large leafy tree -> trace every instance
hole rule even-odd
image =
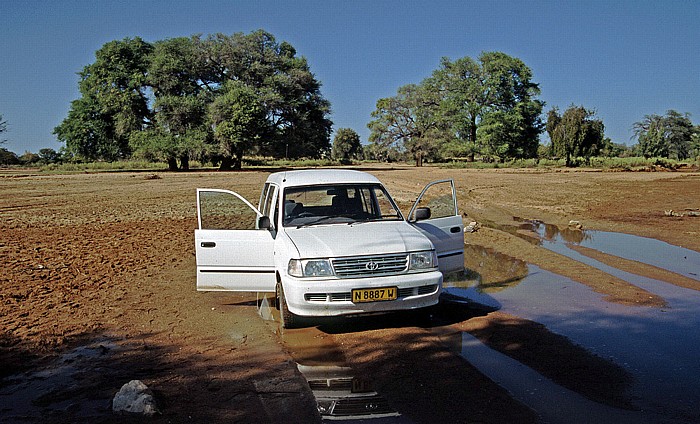
[[[339,128],[336,132],[333,142],[332,149],[332,156],[333,158],[342,162],[348,162],[352,159],[361,157],[363,151],[359,135],[352,129],[348,128]]]
[[[668,157],[683,160],[689,158],[693,153],[698,135],[698,127],[692,125],[689,114],[682,114],[674,110],[668,110],[665,116],[655,115],[646,115],[642,121],[637,122],[633,125],[634,133],[638,140],[638,149],[644,157]]]
[[[60,141],[66,142],[68,151],[91,160],[98,159],[113,160],[130,156],[129,138],[133,132],[142,130],[151,117],[145,85],[149,58],[153,47],[138,37],[133,39],[127,38],[123,40],[108,42],[96,52],[96,62],[85,67],[80,73],[79,87],[82,97],[72,103],[68,117],[53,131]]]
[[[297,56],[294,48],[286,42],[278,43],[270,33],[260,30],[247,35],[239,33],[230,36],[218,34],[199,40],[207,68],[206,75],[202,80],[210,87],[223,87],[227,81],[237,81],[253,89],[264,109],[271,133],[256,142],[260,152],[277,156],[300,157],[304,156],[317,157],[330,148],[330,136],[332,123],[328,118],[330,111],[330,104],[320,93],[321,85],[311,72],[305,58]]]
[[[588,161],[592,156],[597,155],[604,146],[604,126],[603,121],[595,118],[595,111],[587,109],[582,106],[571,105],[561,116],[557,108],[551,109],[548,113],[546,128],[549,135],[553,154],[565,156],[566,160],[566,166],[574,166],[576,157],[582,157]]]
[[[221,169],[241,169],[243,155],[257,145],[260,140],[270,133],[270,127],[269,122],[266,118],[266,111],[259,97],[253,88],[239,81],[228,81],[223,88],[223,93],[215,99],[210,108],[211,120],[214,126],[215,137],[219,144],[219,150],[223,156]]]
[[[475,153],[505,157],[532,157],[536,155],[539,135],[544,129],[540,117],[544,103],[535,97],[540,93],[539,86],[532,81],[532,71],[520,60],[499,52],[483,52],[477,60],[467,57],[453,61],[443,58],[439,69],[434,72],[431,78],[432,84],[443,94],[442,105],[442,116],[450,123],[455,139],[464,145],[464,149],[473,161]]]
[[[427,82],[420,85],[410,84],[399,88],[396,96],[377,100],[376,109],[372,114],[373,119],[367,126],[371,130],[369,141],[376,146],[373,150],[387,151],[392,150],[405,150],[411,154],[415,160],[417,166],[422,166],[423,158],[436,156],[444,135],[442,121],[438,118],[439,98]]]
[[[297,56],[294,48],[287,43],[278,43],[271,34],[261,30],[248,34],[198,36],[168,39],[149,44],[138,38],[106,43],[96,54],[96,61],[81,72],[80,90],[82,97],[74,102],[67,118],[54,131],[60,140],[66,142],[69,151],[88,159],[114,159],[128,156],[133,152],[148,159],[168,161],[170,169],[187,168],[190,158],[217,158],[225,165],[239,166],[243,154],[255,152],[294,157],[307,156],[316,157],[330,149],[330,104],[320,93],[321,85],[311,72],[305,58]],[[254,129],[262,131],[254,135],[249,132]]]

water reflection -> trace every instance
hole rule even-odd
[[[544,242],[542,246],[570,257],[566,244],[574,244],[593,249],[623,258],[644,263],[684,275],[700,281],[700,252],[669,244],[659,240],[622,233],[578,229],[569,227],[561,229],[557,226],[530,219],[533,230]],[[580,256],[576,256],[577,261]]]
[[[605,302],[600,295],[581,284],[531,265],[520,265],[512,258],[479,247],[465,249],[465,265],[475,272],[476,278],[460,282],[448,281],[445,294],[460,298],[464,303],[487,304],[504,312],[543,324],[551,331],[564,336],[595,354],[621,365],[633,375],[636,381],[630,394],[645,413],[641,415],[623,413],[619,420],[633,422],[637,419],[655,422],[700,422],[700,412],[696,403],[700,396],[700,364],[697,360],[700,355],[700,313],[700,293],[642,276],[628,273],[585,256],[571,249],[570,245],[578,245],[667,270],[700,281],[700,253],[656,240],[626,234],[559,227],[535,220],[513,218],[517,224],[500,228],[520,237],[525,232],[536,234],[541,246],[608,273],[663,297],[669,303],[665,309],[632,307]],[[498,276],[490,281],[516,281],[490,291],[488,297],[482,284],[488,274]],[[551,399],[546,390],[526,383],[521,389],[524,397],[530,397],[532,391],[540,391],[538,399]],[[528,404],[546,417],[552,411],[536,400],[530,400]],[[515,382],[529,378],[510,369],[506,374],[516,375]],[[567,406],[573,410],[586,411],[585,403]],[[570,422],[559,413],[559,418],[547,418],[551,422]],[[493,261],[483,259],[485,255],[493,255]],[[489,353],[491,363],[500,363]],[[472,346],[476,343],[472,340],[467,345]]]
[[[531,273],[518,284],[487,296],[474,288],[445,288],[446,293],[457,295],[469,302],[480,304],[491,302],[504,312],[543,324],[552,332],[563,335],[593,353],[623,366],[633,375],[636,381],[631,394],[639,406],[655,415],[687,417],[688,422],[700,422],[700,414],[695,403],[700,397],[700,364],[697,360],[700,355],[700,334],[696,330],[700,325],[700,293],[668,285],[664,296],[670,303],[667,309],[629,307],[604,301],[603,296],[574,281],[530,265]],[[665,418],[661,422],[674,422]],[[663,284],[654,281],[648,284]],[[639,285],[640,277],[636,281]]]
[[[259,315],[274,326],[286,348],[297,364],[298,369],[307,381],[317,403],[318,412],[323,420],[342,420],[347,423],[360,422],[371,419],[373,423],[405,423],[410,422],[390,406],[386,398],[374,390],[370,380],[356,376],[351,368],[346,365],[343,355],[328,335],[313,327],[291,330],[281,329],[279,311],[275,308],[274,293],[258,293],[257,302]]]
[[[351,368],[335,364],[319,365],[311,365],[297,364],[299,370],[306,379],[316,399],[319,412],[322,418],[336,420],[341,419],[346,422],[350,420],[364,420],[371,419],[375,422],[386,422],[389,417],[395,423],[400,414],[391,408],[387,400],[374,390],[370,381],[356,377]]]
[[[444,287],[458,287],[467,288],[477,286],[480,291],[486,293],[491,293],[500,291],[516,285],[528,275],[528,266],[525,262],[492,249],[477,245],[465,244],[464,249],[465,271],[464,275],[453,275],[445,280]]]

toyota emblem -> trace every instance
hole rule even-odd
[[[373,261],[370,261],[365,264],[365,268],[370,271],[375,271],[379,268],[379,264]]]

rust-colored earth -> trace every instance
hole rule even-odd
[[[112,415],[109,402],[122,384],[138,378],[154,390],[161,413],[150,420],[157,422],[314,422],[320,420],[311,390],[297,368],[297,361],[324,361],[337,356],[360,375],[371,376],[376,390],[413,422],[536,422],[536,415],[468,363],[451,346],[451,336],[463,331],[592,400],[623,408],[631,407],[625,392],[629,377],[620,369],[540,325],[505,313],[443,306],[428,318],[409,316],[372,317],[338,325],[283,332],[258,316],[255,294],[196,293],[193,231],[196,225],[195,187],[228,188],[256,201],[270,169],[243,172],[113,173],[50,175],[29,171],[0,171],[0,378],[0,389],[21,386],[23,378],[40,380],[37,371],[70,369],[63,384],[41,388],[24,408],[0,403],[0,421],[59,422],[124,422],[138,418]],[[597,172],[581,170],[462,170],[380,166],[364,169],[382,180],[399,203],[407,206],[428,181],[453,177],[465,222],[479,221],[479,231],[465,234],[466,253],[476,247],[490,253],[529,263],[587,285],[613,303],[661,307],[665,300],[636,286],[527,241],[536,235],[521,225],[522,220],[539,220],[566,230],[573,219],[585,228],[630,233],[700,251],[700,216],[667,216],[665,211],[700,207],[700,172]],[[697,290],[691,279],[581,249],[583,253],[670,283]],[[484,285],[502,280],[498,266],[472,261],[467,253],[465,265],[480,275]],[[83,356],[74,354],[79,347],[88,348]]]

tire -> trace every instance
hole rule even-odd
[[[299,320],[297,316],[288,310],[287,304],[282,286],[280,283],[277,283],[276,290],[277,304],[280,310],[281,322],[283,328],[288,329],[296,328],[299,324]]]

